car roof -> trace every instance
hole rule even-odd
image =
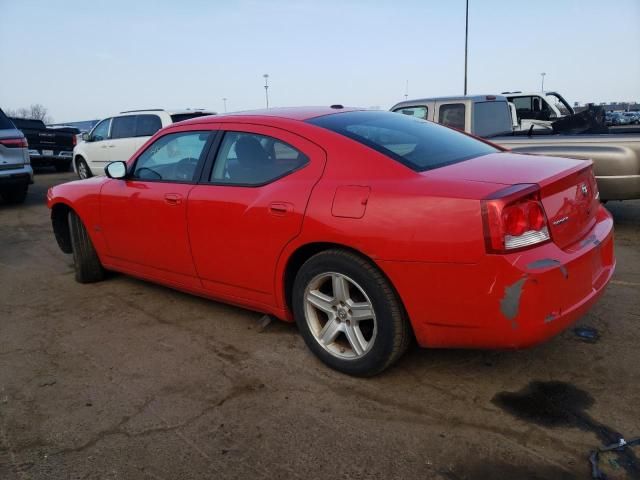
[[[418,106],[425,103],[434,102],[463,102],[467,101],[478,102],[485,102],[489,99],[489,101],[501,101],[506,102],[507,98],[503,95],[496,95],[492,94],[482,95],[477,94],[475,95],[469,95],[434,97],[419,98],[406,100],[399,102],[392,107],[392,109],[413,106]]]
[[[192,123],[215,122],[227,122],[231,120],[245,121],[249,118],[264,117],[269,117],[292,120],[303,121],[313,118],[327,115],[353,111],[367,110],[363,108],[347,107],[335,106],[283,107],[233,112],[206,117],[199,117],[180,122],[181,125]]]
[[[212,110],[200,108],[186,108],[182,109],[140,109],[124,111],[120,112],[115,116],[119,115],[134,114],[141,114],[159,112],[164,112],[170,115],[185,114],[194,114],[192,113],[214,115],[217,113]]]

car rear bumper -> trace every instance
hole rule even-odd
[[[69,162],[72,160],[73,152],[70,150],[53,150],[53,154],[44,154],[42,150],[29,149],[29,155],[32,163],[36,166],[42,166],[53,165],[57,163],[64,162]]]
[[[619,200],[640,199],[640,175],[624,175],[620,176],[595,176],[600,194],[600,198],[603,200]]]
[[[7,188],[25,186],[33,183],[33,170],[29,164],[18,167],[20,168],[0,170],[0,188]]]
[[[404,262],[380,262],[381,266],[393,282],[409,315],[418,343],[424,347],[477,348],[507,349],[528,347],[549,339],[565,329],[586,313],[602,294],[615,269],[613,245],[613,221],[605,208],[600,208],[596,225],[585,238],[563,251],[552,242],[526,251],[505,255],[486,255],[483,261],[477,264],[463,264]]]

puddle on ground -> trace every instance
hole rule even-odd
[[[502,392],[497,394],[491,402],[510,414],[524,421],[537,424],[546,427],[571,427],[595,433],[602,445],[606,445],[617,442],[624,435],[593,419],[586,411],[594,402],[593,398],[585,391],[580,389],[569,383],[555,381],[547,382],[534,381],[518,392]],[[640,464],[634,453],[629,447],[619,452],[615,452],[617,459],[617,464],[624,469],[631,478],[640,478]]]

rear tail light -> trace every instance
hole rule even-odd
[[[72,145],[74,148],[77,144],[77,137],[74,133],[74,135],[72,135]]]
[[[486,248],[489,253],[503,253],[512,252],[549,241],[550,237],[546,215],[540,199],[539,189],[537,185],[529,184],[519,184],[501,190],[482,200],[482,211]]]
[[[1,144],[6,147],[11,148],[28,148],[28,143],[25,137],[21,138],[10,138],[0,139],[0,144]]]

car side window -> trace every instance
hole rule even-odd
[[[438,123],[450,127],[464,131],[465,127],[465,104],[457,103],[459,104],[445,104],[440,106]]]
[[[164,135],[151,144],[137,159],[131,177],[140,180],[190,182],[195,180],[195,174],[206,144],[211,132],[199,132],[183,132]]]
[[[272,137],[262,135],[237,132],[226,132],[219,148],[210,178],[211,183],[237,185],[256,186],[268,183],[284,176],[300,168],[308,163],[308,157],[294,147]]]
[[[128,116],[114,117],[111,132],[111,139],[117,139],[135,137],[136,119],[136,115],[126,115]]]
[[[135,136],[153,136],[156,132],[162,128],[162,124],[160,119],[157,115],[149,114],[142,115],[137,115],[136,130]]]
[[[109,135],[109,130],[111,119],[112,118],[108,118],[98,123],[91,133],[91,141],[102,141],[107,139]]]
[[[415,106],[411,107],[402,107],[394,111],[396,112],[415,117],[421,119],[426,120],[428,115],[428,107],[424,106]]]

